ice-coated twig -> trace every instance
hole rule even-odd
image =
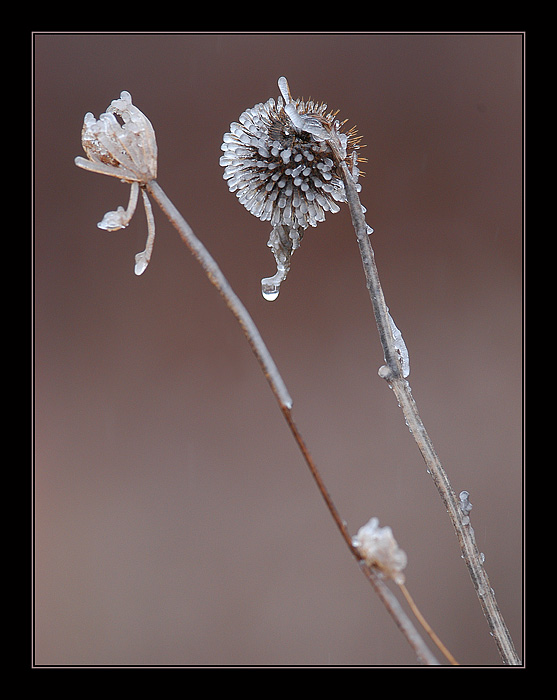
[[[473,534],[463,521],[463,512],[444,469],[421,419],[407,379],[403,375],[400,359],[400,350],[397,346],[377,269],[362,205],[351,174],[333,138],[330,143],[342,173],[348,205],[360,252],[366,282],[372,305],[386,364],[379,369],[379,375],[389,383],[401,408],[407,425],[420,451],[454,527],[462,553],[491,633],[504,663],[510,665],[519,665],[520,661],[483,565],[483,557],[478,550]]]
[[[148,236],[145,250],[135,255],[135,275],[141,275],[145,270],[149,263],[154,243],[155,233],[155,226],[151,203],[144,188],[142,188],[141,191],[146,214],[148,229]]]
[[[493,595],[486,596],[481,577],[486,574],[479,565],[478,551],[463,525],[456,497],[418,413],[407,379],[409,372],[408,353],[402,335],[390,316],[381,286],[369,235],[371,231],[365,220],[365,210],[359,199],[357,155],[347,153],[348,138],[332,115],[324,116],[324,112],[297,100],[292,100],[287,80],[282,76],[278,82],[281,97],[277,103],[272,99],[242,113],[239,123],[231,123],[231,133],[225,135],[222,147],[225,154],[221,159],[230,188],[251,213],[274,224],[283,223],[289,224],[293,215],[299,217],[298,222],[305,228],[308,224],[306,211],[310,206],[299,197],[297,188],[310,188],[309,181],[304,183],[289,169],[282,169],[292,159],[294,139],[291,132],[309,134],[315,153],[319,152],[321,165],[331,159],[336,167],[328,171],[336,185],[331,191],[322,188],[320,176],[306,163],[305,171],[318,188],[311,190],[311,204],[320,197],[326,203],[325,191],[337,201],[347,201],[357,239],[369,293],[386,363],[379,370],[379,375],[389,383],[404,414],[405,420],[419,448],[452,521],[467,565],[489,625],[504,662],[518,665],[519,660]],[[309,222],[311,226],[324,218],[323,209],[317,217],[313,208]],[[285,191],[290,184],[291,198],[281,197],[278,190],[281,184]],[[279,265],[276,272],[282,281],[287,270]],[[307,157],[305,151],[297,154],[299,158]],[[277,168],[285,173],[281,180]],[[343,183],[339,188],[335,176]],[[288,124],[284,122],[283,112],[287,117]],[[294,204],[294,193],[299,203]],[[264,189],[261,183],[269,181]],[[284,219],[282,206],[287,215]]]
[[[280,374],[277,367],[248,311],[232,289],[229,283],[215,261],[187,223],[183,217],[166,195],[158,183],[153,180],[147,186],[148,191],[180,235],[182,239],[206,273],[211,282],[217,289],[238,321],[281,407],[290,410],[292,406],[292,399]]]
[[[223,297],[227,305],[239,322],[254,353],[258,359],[275,395],[279,401],[281,410],[332,517],[349,549],[360,564],[364,574],[415,652],[420,662],[429,665],[435,665],[439,663],[427,646],[389,588],[385,584],[377,572],[365,562],[357,548],[353,543],[345,522],[341,517],[328,491],[310,452],[293,418],[292,411],[292,401],[276,366],[264,345],[256,326],[213,259],[156,181],[152,181],[148,186],[149,192],[176,229],[185,243]]]

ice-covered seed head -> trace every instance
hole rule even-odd
[[[343,133],[334,113],[327,113],[327,105],[291,98],[287,80],[282,76],[277,83],[281,94],[276,101],[272,98],[244,111],[223,138],[221,164],[229,188],[249,212],[263,221],[269,221],[272,227],[269,243],[277,264],[276,275],[262,279],[262,292],[265,299],[275,300],[290,268],[290,257],[299,244],[304,230],[324,220],[327,212],[334,213],[340,210],[339,204],[347,200],[339,160],[346,160],[355,182],[358,176],[356,151],[358,139],[353,132]]]
[[[330,146],[325,139],[326,132],[338,136],[340,128],[334,114],[327,112],[327,106],[309,101],[291,99],[286,79],[281,78],[278,85],[282,94],[276,101],[272,98],[244,111],[223,137],[221,163],[230,190],[253,215],[272,224],[304,229],[324,220],[326,213],[339,211],[339,204],[346,201],[344,186]],[[350,168],[354,164],[350,152]],[[357,147],[353,138],[352,146]]]

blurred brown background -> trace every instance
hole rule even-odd
[[[352,533],[373,515],[389,526],[408,555],[407,586],[430,624],[463,665],[500,664],[446,513],[387,385],[376,374],[383,360],[347,208],[307,232],[278,300],[268,304],[260,295],[260,278],[274,273],[274,260],[266,245],[270,227],[249,214],[228,191],[219,162],[222,136],[244,109],[278,95],[277,78],[286,75],[293,95],[323,101],[357,126],[366,146],[362,197],[388,305],[410,351],[410,382],[424,421],[455,489],[471,492],[473,526],[494,589],[518,651],[522,649],[522,35],[225,35],[221,34],[125,35],[35,35],[35,295],[36,663],[63,665],[368,665],[415,664],[414,655],[362,575],[333,524],[239,327],[161,212],[156,209],[157,237],[150,266],[140,279],[133,274],[134,255],[145,247],[146,227],[142,205],[125,231],[108,233],[95,227],[105,212],[127,203],[128,185],[75,168],[83,116],[89,110],[97,116],[125,89],[155,126],[159,150],[159,183],[211,252],[253,316],[294,398],[294,416]]]

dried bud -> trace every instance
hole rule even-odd
[[[361,527],[352,541],[353,546],[357,548],[364,561],[371,567],[377,569],[385,576],[393,580],[398,584],[403,584],[405,580],[404,574],[402,572],[407,563],[407,557],[404,551],[400,549],[393,535],[390,527],[379,527],[379,518],[371,518],[368,523]]]

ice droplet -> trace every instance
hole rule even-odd
[[[264,299],[271,302],[277,299],[279,295],[280,290],[280,286],[274,282],[274,278],[265,278],[261,280],[261,287],[262,295]]]
[[[134,271],[137,276],[141,275],[147,267],[149,261],[144,252],[140,252],[135,257],[135,266]]]
[[[468,491],[462,490],[459,495],[460,502],[460,506],[461,510],[465,515],[469,513],[473,507],[469,500],[469,495],[470,495]]]

